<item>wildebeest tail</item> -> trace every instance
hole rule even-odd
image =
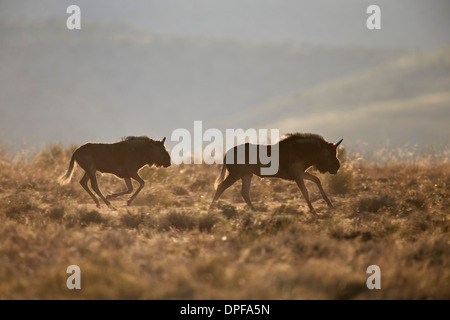
[[[64,176],[63,174],[60,178],[59,176],[58,182],[61,184],[59,185],[64,185],[70,182],[70,181],[72,177],[75,165],[75,154],[74,154],[71,159],[68,170]]]
[[[222,169],[220,174],[216,180],[214,186],[216,190],[218,186],[221,182],[223,182],[224,181],[226,172],[226,157],[224,157],[224,159]]]

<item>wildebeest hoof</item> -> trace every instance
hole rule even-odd
[[[211,210],[215,208],[216,206],[217,208],[217,203],[218,202],[214,201],[210,204],[209,209],[210,210]]]

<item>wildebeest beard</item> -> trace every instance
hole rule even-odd
[[[314,166],[319,172],[323,174],[328,172],[331,174],[337,174],[337,172],[340,166],[339,161],[336,159],[330,161],[324,160],[321,161]]]

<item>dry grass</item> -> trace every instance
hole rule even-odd
[[[66,171],[72,148],[67,149],[56,145],[48,148],[28,161],[13,158],[3,151],[0,155],[0,299],[309,299],[450,299],[450,264],[449,207],[450,164],[443,162],[431,165],[425,162],[377,164],[347,160],[341,173],[333,177],[321,176],[335,208],[330,211],[313,184],[307,184],[319,216],[311,215],[296,186],[286,181],[254,178],[251,194],[255,208],[248,208],[241,198],[238,184],[226,191],[215,209],[209,212],[209,204],[213,194],[213,183],[220,170],[219,166],[188,165],[174,166],[167,169],[145,168],[141,172],[148,183],[132,207],[126,207],[124,198],[114,202],[118,212],[111,211],[104,206],[98,210],[77,182],[82,176],[78,168],[70,185],[62,187],[57,184],[57,177]],[[66,267],[73,264],[81,267],[82,290],[71,291],[66,288]],[[366,267],[374,264],[381,267],[381,290],[369,290],[366,286]],[[99,176],[99,184],[104,193],[123,189],[125,183],[109,175]]]

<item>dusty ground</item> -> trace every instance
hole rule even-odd
[[[314,185],[307,184],[318,216],[311,215],[295,184],[287,181],[253,178],[251,193],[255,208],[246,207],[239,193],[239,183],[226,191],[214,210],[209,211],[214,181],[220,171],[220,166],[192,165],[173,166],[167,169],[144,168],[141,173],[147,184],[132,206],[127,208],[124,198],[113,202],[119,211],[112,211],[105,206],[98,210],[78,182],[82,174],[78,167],[71,183],[65,186],[58,186],[57,178],[66,171],[72,150],[53,145],[27,161],[13,158],[4,151],[0,156],[0,299],[95,299],[429,299],[450,299],[450,257],[449,208],[450,165],[447,160],[434,163],[427,161],[393,162],[383,165],[348,159],[337,176],[319,175],[335,207],[329,210]],[[81,290],[68,290],[66,285],[68,265],[78,265],[81,269]],[[368,265],[378,265],[381,270],[381,290],[369,290],[366,285]],[[99,176],[99,184],[104,193],[124,189],[124,183],[110,175]]]

